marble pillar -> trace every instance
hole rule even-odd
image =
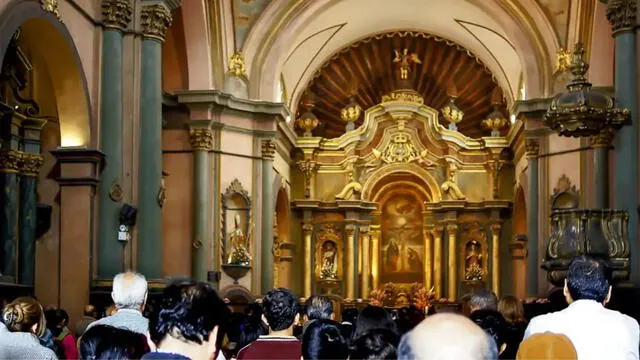
[[[490,225],[492,238],[491,249],[491,278],[492,290],[496,295],[500,296],[500,246],[501,228],[501,224],[497,223]]]
[[[631,109],[631,121],[619,130],[614,142],[615,166],[615,208],[626,210],[629,214],[630,263],[631,277],[637,279],[640,275],[640,263],[638,259],[638,163],[637,159],[638,149],[638,125],[637,52],[636,48],[637,0],[609,0],[606,11],[606,15],[611,25],[615,43],[615,71],[614,75],[615,95],[619,107]]]
[[[209,233],[209,168],[210,164],[209,157],[209,153],[213,148],[213,135],[211,129],[207,128],[192,128],[190,131],[190,143],[193,149],[194,165],[193,172],[193,224],[192,247],[192,276],[196,279],[202,281],[207,281],[207,274],[209,270],[209,261],[208,252],[213,248],[213,259],[216,255],[216,247],[211,245],[211,237]]]
[[[613,130],[603,130],[601,133],[590,138],[590,145],[594,152],[593,160],[594,164],[593,175],[593,183],[595,186],[595,195],[594,208],[598,209],[609,208],[609,199],[608,195],[609,187],[609,157],[608,155],[614,135]]]
[[[304,248],[304,268],[303,291],[303,295],[306,299],[312,295],[312,287],[313,275],[311,266],[312,262],[312,245],[313,225],[309,222],[307,222],[302,225]]]
[[[262,140],[262,186],[261,190],[262,194],[262,231],[261,242],[262,246],[261,263],[261,277],[262,295],[274,288],[274,280],[273,276],[274,269],[273,246],[274,242],[273,223],[273,214],[275,210],[274,202],[273,187],[274,172],[273,167],[275,152],[275,144],[273,139]]]
[[[142,5],[141,18],[143,39],[141,52],[140,127],[138,223],[138,244],[137,256],[138,270],[148,278],[153,279],[159,279],[163,277],[162,261],[163,257],[162,236],[162,206],[164,202],[164,195],[162,149],[162,45],[166,31],[172,20],[169,8],[163,3],[154,3],[150,5]]]
[[[433,266],[434,270],[433,275],[433,287],[434,285],[435,298],[438,299],[443,297],[443,271],[442,273],[443,263],[442,258],[443,254],[442,239],[444,227],[443,226],[437,225],[432,231],[433,241]]]
[[[538,184],[538,162],[539,144],[537,139],[526,139],[525,147],[528,164],[528,168],[527,172],[528,176],[527,211],[527,287],[527,296],[532,297],[536,297],[538,293],[538,270],[539,266],[538,253],[538,199],[539,195]]]
[[[111,278],[116,274],[123,270],[124,256],[123,248],[118,240],[119,214],[122,205],[123,191],[122,185],[123,177],[123,58],[123,32],[128,28],[132,15],[132,10],[129,0],[103,0],[102,7],[104,30],[102,34],[102,72],[100,118],[100,147],[106,158],[104,168],[101,174],[99,189],[98,231],[97,272],[99,278]]]
[[[42,127],[46,124],[46,120],[34,119],[28,118],[22,122],[23,136],[23,145],[24,151],[21,171],[20,190],[19,234],[18,249],[18,279],[20,284],[34,287],[35,281],[36,232],[37,187],[38,177],[40,169],[44,163],[44,159],[40,152],[40,135]]]
[[[4,104],[0,104],[0,188],[2,192],[0,196],[1,201],[0,208],[0,275],[5,282],[15,282],[17,275],[16,247],[18,240],[18,214],[19,202],[18,181],[22,158],[22,152],[18,151],[19,123],[13,120],[14,112],[12,108]]]
[[[447,298],[451,300],[455,300],[457,298],[458,280],[457,260],[458,252],[456,251],[457,247],[457,232],[458,228],[457,224],[447,224],[446,228],[448,237],[448,281]]]
[[[370,290],[371,267],[370,244],[370,236],[368,227],[361,227],[359,232],[361,244],[362,254],[361,252],[362,265],[362,269],[361,292],[360,297],[364,299],[368,298]]]

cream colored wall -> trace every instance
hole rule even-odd
[[[580,152],[576,151],[570,153],[558,155],[553,155],[548,157],[548,187],[549,191],[548,196],[553,195],[553,190],[556,186],[558,179],[565,174],[576,187],[580,187],[581,181],[581,171]],[[548,152],[551,154],[564,151],[577,149],[580,148],[580,139],[564,137],[561,137],[556,134],[549,135],[549,148]]]
[[[275,172],[285,179],[288,184],[290,184],[291,176],[291,168],[289,164],[285,158],[278,152],[276,152],[276,155],[274,161],[274,168]]]

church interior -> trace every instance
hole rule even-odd
[[[130,269],[145,275],[153,292],[163,287],[167,279],[188,277],[211,282],[234,305],[248,302],[275,287],[287,287],[300,297],[326,293],[345,306],[374,301],[398,307],[426,296],[443,306],[454,306],[473,289],[483,288],[522,299],[543,298],[563,282],[570,260],[581,253],[606,258],[619,291],[632,300],[640,286],[638,219],[638,45],[637,0],[293,0],[4,0],[0,2],[0,294],[6,298],[30,293],[42,303],[66,308],[72,318],[80,317],[86,303],[108,303],[114,274]]]

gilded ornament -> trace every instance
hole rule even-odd
[[[348,123],[352,123],[356,122],[359,118],[361,114],[362,109],[359,105],[354,102],[351,103],[341,110],[341,119],[346,122]]]
[[[409,134],[404,133],[399,133],[394,136],[381,154],[381,160],[388,164],[395,163],[409,163],[420,159],[421,158],[415,146],[410,140]]]
[[[229,60],[228,71],[233,76],[246,79],[247,77],[245,61],[241,52],[235,52]]]
[[[637,0],[609,0],[606,9],[606,15],[612,27],[612,31],[614,35],[619,32],[628,31],[632,31],[637,24]]]
[[[446,181],[442,183],[441,188],[442,193],[448,196],[450,200],[463,200],[466,198],[456,183],[455,178],[457,171],[457,167],[455,163],[451,161],[448,167],[448,176]]]
[[[569,70],[571,66],[572,59],[572,55],[571,51],[560,48],[556,54],[555,74],[563,73]]]
[[[212,130],[207,128],[208,129],[190,129],[190,143],[193,149],[197,151],[209,151],[213,149],[213,135]]]
[[[353,172],[349,172],[349,181],[340,192],[334,197],[339,200],[353,200],[359,198],[362,191],[362,185],[353,178]]]
[[[141,25],[143,37],[157,40],[164,43],[166,33],[172,22],[172,17],[168,8],[162,4],[151,5],[143,6],[141,12]]]
[[[123,190],[121,186],[118,181],[119,180],[114,180],[109,191],[109,196],[112,201],[117,202],[121,201],[123,198]]]
[[[449,123],[449,129],[454,131],[457,130],[457,124],[461,122],[464,116],[464,112],[460,109],[458,107],[455,103],[456,96],[450,96],[449,101],[441,110],[443,118]]]
[[[525,151],[527,158],[534,158],[538,156],[539,152],[539,143],[537,139],[530,138],[525,140]]]
[[[382,96],[381,102],[384,103],[392,102],[409,103],[417,105],[424,105],[424,98],[416,92],[411,90],[398,90]]]
[[[589,139],[590,145],[593,148],[610,148],[615,135],[615,131],[611,129],[603,129],[599,134],[591,136]]]
[[[58,1],[56,0],[40,0],[40,3],[43,10],[50,13],[54,15],[60,20],[61,20],[61,18],[58,9]]]
[[[21,156],[21,168],[20,173],[25,176],[37,177],[42,166],[44,162],[43,156],[39,154],[35,154],[23,153]]]
[[[248,191],[244,189],[240,181],[236,178],[235,178],[225,190],[225,194],[240,194],[243,198],[248,198]]]
[[[502,95],[499,88],[494,88],[492,95],[492,111],[487,118],[482,121],[481,124],[484,128],[491,130],[491,137],[497,137],[501,136],[501,130],[507,128],[509,124],[509,120],[504,116],[500,110],[500,107],[502,103]]]
[[[296,119],[296,124],[298,128],[304,131],[303,136],[308,137],[313,136],[312,131],[319,125],[319,121],[315,114],[312,111],[315,106],[314,101],[314,95],[307,91],[303,96],[300,103],[302,110],[303,108],[302,115]]]
[[[408,49],[406,48],[400,52],[394,49],[395,55],[393,62],[399,64],[399,74],[401,80],[407,80],[409,73],[411,70],[411,66],[415,64],[421,64],[421,61],[416,53],[408,53]]]
[[[103,24],[105,28],[110,28],[120,30],[124,30],[128,27],[132,17],[132,8],[129,0],[103,0],[102,5]]]
[[[262,140],[262,156],[264,160],[273,160],[275,156],[275,152],[276,148],[274,141],[270,139],[266,140]]]
[[[304,175],[304,194],[305,198],[310,198],[311,192],[310,185],[311,187],[311,180],[314,174],[317,169],[318,165],[316,161],[309,159],[304,159],[306,160],[301,160],[296,163],[297,166]]]
[[[0,149],[0,172],[7,173],[20,173],[21,168],[23,153],[19,151],[15,150],[7,149]]]

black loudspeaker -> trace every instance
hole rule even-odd
[[[40,203],[36,205],[36,239],[38,239],[48,232],[51,226],[52,206],[45,204]]]
[[[128,204],[124,204],[120,211],[120,223],[121,225],[125,225],[129,227],[135,226],[137,217],[137,208],[134,207]]]

